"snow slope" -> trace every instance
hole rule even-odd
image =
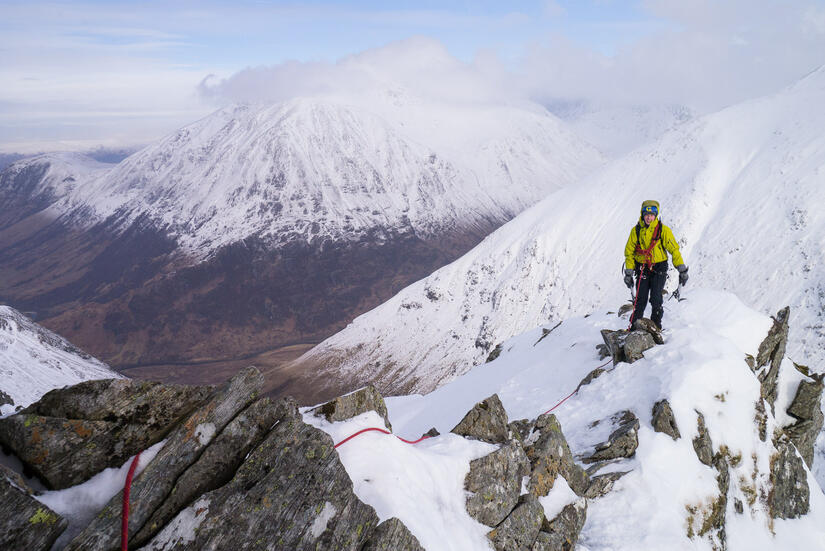
[[[391,86],[356,97],[327,95],[300,98],[274,104],[236,105],[219,111],[134,154],[89,184],[79,187],[57,204],[53,212],[66,215],[83,227],[106,220],[122,229],[140,217],[177,240],[183,249],[202,259],[216,248],[254,234],[279,243],[296,234],[304,240],[334,238],[355,239],[373,228],[410,231],[423,238],[437,236],[448,229],[482,227],[508,220],[556,189],[574,182],[603,163],[601,155],[538,105],[458,104],[418,98],[402,88]]]
[[[0,306],[0,390],[9,396],[15,403],[0,406],[0,415],[10,414],[19,406],[24,407],[36,401],[49,390],[75,384],[82,381],[96,379],[123,378],[105,364],[95,359],[54,333],[43,328],[8,306]]]
[[[801,362],[804,356],[816,372],[825,360],[825,214],[821,207],[825,202],[825,111],[816,107],[825,103],[825,71],[824,67],[779,94],[739,105],[685,124],[612,164],[586,183],[557,191],[492,234],[465,256],[408,287],[381,306],[355,319],[350,325],[297,360],[298,364],[321,365],[324,376],[359,384],[370,379],[389,392],[430,391],[483,361],[497,343],[542,323],[591,312],[598,304],[618,305],[630,295],[620,280],[624,246],[644,199],[655,198],[662,202],[662,220],[674,230],[691,273],[686,296],[693,286],[708,286],[733,292],[747,304],[769,315],[790,304],[791,308],[790,356]]]
[[[754,405],[759,398],[759,382],[744,361],[745,354],[754,354],[771,325],[771,319],[748,308],[731,293],[695,288],[689,301],[666,303],[666,344],[645,352],[645,358],[631,365],[620,363],[554,409],[574,456],[588,455],[612,430],[610,423],[591,424],[622,410],[631,409],[640,420],[639,446],[634,457],[606,467],[602,472],[630,470],[605,497],[588,501],[587,520],[577,547],[580,551],[610,551],[647,549],[696,550],[713,549],[710,539],[687,537],[688,506],[705,507],[718,492],[714,470],[700,463],[691,443],[697,432],[697,412],[702,412],[715,450],[724,445],[742,461],[731,466],[726,528],[728,549],[821,549],[825,536],[825,496],[809,472],[807,482],[811,491],[809,515],[795,520],[769,519],[763,500],[748,501],[752,491],[764,491],[774,450],[771,440],[761,442],[754,420]],[[359,497],[375,508],[382,520],[395,516],[404,522],[426,549],[434,551],[492,549],[482,536],[487,530],[463,511],[463,480],[472,458],[485,454],[485,444],[464,440],[448,433],[475,403],[497,392],[511,419],[534,419],[570,394],[590,371],[601,364],[594,346],[601,343],[600,329],[622,329],[627,322],[601,307],[591,316],[568,319],[542,339],[543,331],[554,325],[534,328],[505,342],[500,356],[426,395],[401,396],[387,399],[390,420],[397,435],[410,439],[435,426],[443,435],[412,446],[380,433],[366,433],[337,448]],[[768,433],[790,421],[785,412],[801,376],[786,359],[780,373],[776,418],[768,414]],[[381,418],[371,412],[345,422],[329,423],[305,413],[305,418],[328,432],[336,442],[364,427],[382,426]],[[653,431],[650,418],[654,402],[668,398],[681,434],[679,441]],[[565,483],[557,483],[543,503],[548,519],[575,497]],[[744,502],[743,515],[734,512],[734,498]]]

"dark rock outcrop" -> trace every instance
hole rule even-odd
[[[583,496],[589,499],[594,499],[605,495],[611,491],[615,482],[630,471],[619,471],[598,475],[597,475],[590,478],[590,484]]]
[[[488,526],[496,526],[509,514],[518,502],[522,478],[530,473],[530,464],[521,444],[517,441],[510,441],[499,449],[485,456],[470,462],[470,469],[465,479],[465,489],[470,492],[466,502],[466,508],[472,518]]]
[[[632,329],[636,331],[644,331],[651,335],[656,345],[661,345],[665,343],[660,329],[653,321],[647,318],[640,318],[642,319],[635,320],[633,324]]]
[[[507,414],[497,394],[493,395],[475,405],[456,426],[452,429],[452,433],[492,443],[505,443],[509,437],[508,421]]]
[[[0,443],[14,452],[28,468],[53,489],[61,489],[80,483],[105,468],[119,466],[131,456],[163,439],[176,423],[204,401],[212,389],[208,387],[191,387],[117,379],[87,381],[68,388],[50,391],[38,402],[26,408],[20,413],[0,420]]]
[[[12,398],[6,393],[1,390],[0,391],[0,406],[5,405],[14,405],[14,402]]]
[[[538,437],[529,445],[525,449],[531,465],[531,470],[528,488],[533,495],[537,497],[546,496],[553,487],[557,476],[562,475],[577,495],[583,495],[590,484],[589,478],[582,468],[577,465],[574,460],[557,418],[552,414],[544,414],[537,419],[535,427]]]
[[[143,526],[172,490],[177,479],[200,457],[204,450],[232,419],[258,395],[263,383],[261,375],[255,368],[248,368],[235,376],[216,392],[182,424],[173,430],[164,446],[139,477],[134,480],[131,491],[132,503],[130,514],[129,532],[130,538]],[[69,545],[66,549],[84,551],[116,549],[120,538],[120,517],[122,497],[122,492],[113,498],[103,510]]]
[[[510,514],[494,529],[489,532],[487,536],[497,551],[531,551],[541,528],[545,521],[544,510],[536,497],[530,494],[526,494],[520,498],[518,504]]]
[[[388,416],[387,408],[382,396],[374,386],[370,384],[354,392],[336,398],[312,410],[316,415],[321,415],[331,422],[342,421],[352,418],[368,411],[375,411],[383,418],[386,428],[391,431],[392,429]]]
[[[360,551],[425,551],[418,540],[400,520],[396,518],[391,518],[379,524],[369,537],[369,539]]]
[[[594,463],[602,461],[607,461],[619,458],[628,458],[633,456],[638,445],[638,430],[640,426],[638,418],[630,411],[624,411],[616,414],[612,417],[619,425],[610,435],[607,441],[596,445],[595,452],[582,460],[585,463]]]
[[[633,330],[625,337],[623,349],[625,361],[631,363],[644,358],[643,352],[654,347],[656,343],[653,336],[649,332],[642,330]]]
[[[674,440],[678,440],[681,436],[671,406],[667,400],[662,400],[655,403],[652,412],[652,425],[655,432],[660,432],[668,435]]]
[[[511,421],[508,425],[509,432],[512,437],[517,439],[524,443],[533,431],[535,423],[536,422],[525,419]]]
[[[552,520],[544,524],[531,551],[574,551],[580,533],[586,520],[587,504],[586,499],[580,499],[575,502],[565,506],[559,514]]]
[[[592,381],[599,377],[607,371],[603,368],[596,368],[586,375],[580,382],[577,387],[577,391],[583,386],[589,385]],[[603,356],[607,358],[607,355]]]
[[[768,334],[761,343],[756,358],[756,365],[755,370],[761,384],[761,396],[770,404],[772,413],[774,410],[774,406],[777,395],[777,383],[780,366],[784,356],[788,335],[790,310],[788,306],[779,311],[773,319],[773,324]]]
[[[813,468],[814,446],[817,438],[823,426],[825,420],[820,405],[823,392],[823,382],[821,378],[810,381],[804,380],[800,382],[793,400],[786,412],[798,420],[794,425],[783,428],[799,451],[809,468]]]
[[[705,424],[704,417],[701,413],[697,412],[697,428],[698,434],[692,441],[694,449],[699,460],[704,464],[711,467],[713,460],[713,446]]]
[[[768,497],[768,505],[771,517],[776,518],[788,519],[797,518],[808,513],[810,505],[810,490],[807,483],[807,475],[802,460],[793,444],[785,436],[781,436],[775,443],[778,452],[770,458],[770,489]]]
[[[35,551],[48,551],[54,542],[65,529],[67,525],[66,520],[32,497],[25,491],[14,484],[5,476],[0,473],[0,549]]]

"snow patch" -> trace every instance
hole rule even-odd
[[[319,515],[314,521],[311,527],[311,534],[314,539],[316,539],[320,537],[326,529],[329,522],[337,513],[337,510],[333,504],[327,501]]]
[[[204,446],[208,445],[214,437],[216,433],[216,426],[212,423],[203,423],[198,425],[195,429],[194,433],[198,440],[201,445]]]
[[[151,546],[152,551],[171,551],[182,545],[190,543],[194,541],[196,531],[207,516],[210,501],[208,497],[201,497],[195,503],[183,510],[159,533],[153,539],[147,547]]]

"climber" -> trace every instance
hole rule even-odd
[[[679,271],[679,286],[684,286],[688,279],[688,268],[683,261],[678,244],[670,228],[666,226],[658,219],[659,202],[647,199],[642,204],[640,219],[636,226],[632,228],[625,248],[625,268],[624,282],[630,288],[634,286],[633,276],[636,275],[636,299],[634,311],[630,319],[631,326],[635,320],[643,317],[649,299],[652,306],[651,320],[661,329],[663,313],[663,295],[667,274],[667,251],[671,254],[674,267]]]

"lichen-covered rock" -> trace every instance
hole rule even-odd
[[[589,478],[582,468],[576,465],[557,418],[552,414],[544,414],[537,419],[534,434],[525,450],[531,465],[530,479],[528,483],[528,489],[536,497],[546,496],[553,487],[558,474],[563,476],[577,495],[583,495],[590,483]]]
[[[628,458],[633,456],[638,445],[638,430],[640,426],[638,418],[630,410],[617,413],[612,417],[618,421],[618,427],[610,435],[607,441],[596,445],[594,453],[582,460],[585,463],[593,463],[601,461],[607,461],[619,458]]]
[[[534,423],[526,419],[521,419],[509,423],[508,427],[511,437],[515,438],[524,443],[533,431],[534,429]]]
[[[194,464],[187,469],[177,480],[173,489],[160,506],[155,510],[150,519],[133,539],[133,545],[139,546],[150,540],[155,534],[186,506],[193,502],[203,494],[222,486],[232,478],[248,453],[260,443],[275,423],[287,417],[295,417],[298,413],[297,404],[290,398],[283,399],[274,404],[269,398],[263,398],[252,404],[236,416],[213,440]]]
[[[199,458],[203,451],[234,417],[259,395],[263,384],[263,378],[257,369],[250,367],[240,372],[221,387],[197,410],[182,424],[173,430],[164,446],[142,473],[133,482],[131,490],[131,505],[129,521],[129,539],[143,526],[172,490],[177,479]],[[121,528],[120,523],[122,491],[112,498],[97,517],[77,536],[70,543],[66,549],[89,551],[116,550],[119,546]]]
[[[488,533],[488,537],[497,551],[531,551],[532,547],[545,520],[543,508],[536,497],[530,494],[526,494],[520,498],[518,504],[510,514],[494,529]]]
[[[559,514],[552,520],[543,525],[534,545],[531,551],[570,551],[574,550],[583,526],[586,520],[587,504],[586,499],[580,499],[575,502],[565,506]]]
[[[773,319],[773,325],[765,339],[761,342],[756,358],[756,370],[761,386],[761,395],[770,405],[773,412],[777,393],[777,381],[780,367],[785,351],[788,336],[790,309],[786,305]]]
[[[465,479],[465,489],[471,494],[467,497],[466,508],[472,518],[488,526],[496,526],[509,514],[518,502],[523,477],[530,473],[530,464],[521,444],[517,441],[510,441],[499,449],[485,456],[470,462],[470,469]]]
[[[697,412],[697,428],[698,434],[692,441],[695,452],[700,462],[711,467],[713,460],[713,446],[708,432],[705,425],[704,417],[701,413]]]
[[[632,363],[643,358],[644,351],[654,347],[656,343],[653,337],[649,332],[642,330],[633,330],[628,334],[624,340],[623,352],[624,356],[624,360],[628,363]]]
[[[205,400],[211,391],[210,387],[191,387],[116,379],[87,381],[71,387],[50,391],[38,402],[26,408],[20,413],[0,420],[0,443],[14,452],[27,467],[53,489],[63,489],[86,480],[104,468],[119,466],[131,456],[163,439],[177,422]]]
[[[609,353],[613,360],[613,366],[624,360],[624,353],[623,349],[625,340],[628,334],[627,331],[622,330],[612,331],[614,330],[603,329],[601,332],[602,337]]]
[[[418,540],[400,520],[396,518],[391,518],[378,525],[370,535],[369,539],[360,551],[425,551]]]
[[[492,443],[505,443],[509,437],[508,420],[506,412],[497,394],[493,395],[475,405],[456,426],[452,429],[452,433]]]
[[[808,467],[812,469],[813,463],[815,442],[823,426],[824,417],[820,407],[824,384],[821,379],[811,381],[801,380],[794,398],[787,411],[791,415],[796,418],[798,422],[784,429],[799,451]]]
[[[810,491],[807,481],[807,475],[802,460],[793,444],[785,437],[781,437],[775,444],[778,452],[770,458],[770,489],[768,497],[768,504],[771,516],[775,518],[789,519],[801,517],[809,512]]]
[[[347,420],[368,411],[375,411],[383,418],[386,428],[391,431],[392,427],[388,418],[387,408],[382,396],[374,386],[370,384],[354,392],[336,398],[312,410],[314,414],[324,416],[327,421],[334,422]]]
[[[656,344],[661,345],[665,343],[660,329],[653,321],[647,318],[640,318],[642,319],[635,320],[632,327],[633,330],[644,331],[650,334]]]
[[[590,484],[584,494],[585,498],[593,499],[604,496],[611,491],[615,482],[630,471],[618,471],[599,475],[597,475],[590,478]]]
[[[359,551],[379,522],[375,511],[354,496],[352,483],[335,450],[332,439],[322,431],[305,423],[300,415],[289,414],[278,422],[259,446],[249,455],[230,482],[219,488],[203,495],[168,524],[144,549],[148,551],[225,550],[244,551],[263,548],[293,550],[334,550]]]
[[[15,471],[5,465],[0,464],[0,479],[4,479],[13,486],[24,492],[28,495],[32,495],[34,493],[23,477]]]
[[[671,406],[667,400],[661,400],[654,404],[652,415],[652,425],[655,432],[660,432],[669,435],[673,440],[677,440],[681,437]]]
[[[67,522],[60,516],[13,484],[4,476],[0,476],[0,549],[34,551],[48,551],[54,542],[66,528]]]

